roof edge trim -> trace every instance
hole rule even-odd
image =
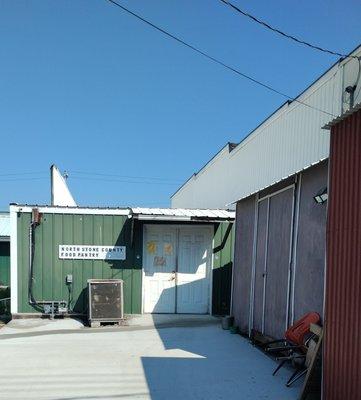
[[[361,108],[361,103],[358,103],[353,107],[346,111],[344,113],[337,117],[332,120],[322,127],[322,129],[329,130],[334,126],[340,122],[344,120],[355,112],[359,111]]]
[[[283,181],[312,167],[319,164],[324,161],[328,159],[328,157],[325,157],[321,159],[302,168],[290,174],[275,181],[270,184],[263,187],[247,194],[238,199],[226,204],[227,207],[232,205],[246,198],[256,194],[266,189],[270,188],[270,187]]]

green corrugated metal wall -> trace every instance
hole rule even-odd
[[[67,274],[73,274],[73,300],[72,307],[75,312],[86,313],[87,308],[86,283],[88,278],[119,278],[124,280],[124,313],[141,313],[142,265],[142,232],[138,225],[134,224],[134,243],[131,242],[132,221],[125,216],[99,215],[80,215],[56,214],[44,213],[41,224],[35,229],[34,282],[33,292],[36,300],[69,300],[69,295],[65,280]],[[29,226],[31,218],[31,213],[18,213],[18,313],[35,312],[34,308],[29,305],[27,300],[28,292],[29,244]],[[126,245],[126,260],[122,261],[88,260],[62,260],[58,258],[58,248],[59,244]]]
[[[232,279],[233,256],[234,252],[234,224],[232,223],[224,222],[215,227],[214,244],[213,254],[214,253],[212,288],[212,312],[216,315],[228,315],[230,312],[230,303]]]
[[[2,242],[1,240],[0,245],[0,286],[10,286],[10,242]]]
[[[74,312],[86,313],[87,309],[86,283],[88,278],[119,278],[124,280],[124,307],[125,313],[134,314],[141,313],[142,285],[142,224],[135,220],[132,235],[132,221],[127,216],[68,214],[56,214],[44,213],[41,224],[35,230],[34,276],[33,292],[36,300],[69,300],[69,294],[65,279],[67,274],[73,274],[73,293],[71,307]],[[213,314],[223,315],[229,314],[231,290],[234,234],[234,227],[232,223],[224,222],[215,225],[212,301]],[[18,212],[18,313],[36,312],[34,308],[28,304],[29,233],[31,214]],[[125,245],[127,254],[125,261],[85,260],[62,260],[58,258],[58,248],[59,244]]]

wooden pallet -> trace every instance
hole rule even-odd
[[[123,319],[124,320],[110,321],[89,321],[89,324],[91,328],[99,328],[103,326],[110,326],[108,325],[117,326],[124,326],[126,325],[126,321]]]

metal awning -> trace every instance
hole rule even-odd
[[[133,207],[131,210],[131,216],[135,219],[153,221],[151,220],[162,221],[198,221],[209,222],[233,221],[235,217],[235,212],[221,209],[194,209],[172,208],[153,208]]]
[[[96,207],[73,207],[34,205],[26,205],[10,204],[10,211],[32,212],[35,207],[42,213],[71,214],[111,215],[125,215],[131,218],[142,220],[175,221],[197,221],[210,222],[233,221],[235,218],[235,212],[222,209],[194,209],[172,208],[157,208],[135,207],[112,208]],[[9,235],[10,233],[10,221],[9,223]]]

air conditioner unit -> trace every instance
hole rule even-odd
[[[101,323],[116,322],[120,325],[124,318],[123,305],[123,280],[117,279],[88,279],[88,315],[90,326],[100,326]]]

